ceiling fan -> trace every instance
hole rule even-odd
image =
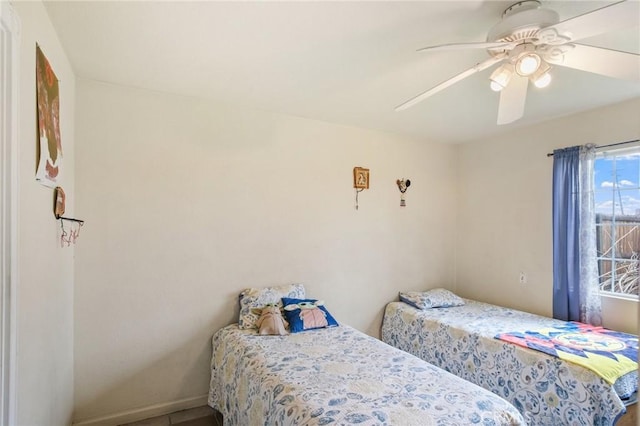
[[[500,93],[497,124],[508,124],[523,116],[529,81],[538,87],[544,87],[551,82],[551,66],[562,66],[621,79],[636,81],[640,80],[640,55],[632,53],[574,43],[579,40],[615,30],[638,25],[640,13],[640,2],[631,0],[618,2],[560,22],[558,12],[543,8],[539,0],[523,0],[508,7],[504,12],[501,19],[488,33],[486,42],[454,43],[421,48],[418,52],[461,49],[486,49],[489,54],[489,58],[397,106],[396,111],[404,110],[471,75],[501,63],[490,75],[490,88]]]

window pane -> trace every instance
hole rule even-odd
[[[600,278],[599,277],[600,290],[638,296],[638,260],[620,261],[616,262],[607,260],[602,260],[598,262]],[[614,269],[611,268],[615,265]]]
[[[615,197],[616,193],[613,189],[613,187],[607,187],[598,189],[597,185],[594,193],[595,205],[595,210],[597,214],[613,215],[614,209],[614,204],[616,200]],[[610,184],[610,181],[606,181],[605,184]]]
[[[640,223],[636,220],[623,221],[621,217],[615,219],[620,220],[614,228],[615,232],[616,240],[615,248],[614,249],[616,258],[625,259],[637,258],[640,251]]]
[[[605,291],[613,291],[613,282],[612,265],[612,261],[606,260],[600,260],[598,262],[599,280],[600,290]]]
[[[594,190],[596,213],[607,214],[612,215],[614,211],[615,193],[615,175],[614,171],[615,165],[615,156],[607,156],[605,157],[597,158],[595,162],[594,173]]]
[[[596,159],[594,170],[596,217],[597,254],[600,290],[605,291],[638,296],[638,259],[640,252],[640,148],[636,147],[622,151],[610,152]]]
[[[622,187],[617,195],[618,197],[618,204],[616,214],[627,216],[635,216],[637,221],[640,211],[640,190],[636,188],[631,189],[623,188]]]
[[[597,218],[598,223],[596,229],[597,257],[612,257],[613,254],[612,249],[613,227],[611,222],[612,216],[610,215],[598,215]]]
[[[605,157],[601,157],[596,159],[594,171],[594,183],[596,191],[609,190],[613,187],[614,177],[614,156],[609,156]]]
[[[639,182],[638,181],[640,162],[640,154],[636,152],[634,153],[621,154],[616,156],[615,165],[615,176],[617,176],[617,181],[621,188],[638,187]]]
[[[620,293],[638,295],[638,264],[637,260],[615,262],[616,267],[615,280],[613,284],[614,286],[614,291]]]

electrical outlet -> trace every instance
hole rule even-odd
[[[524,272],[520,272],[519,277],[519,283],[522,284],[526,284],[527,282],[527,277],[525,273]]]

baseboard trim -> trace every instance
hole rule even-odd
[[[110,415],[75,421],[74,419],[73,425],[82,426],[114,426],[137,421],[149,418],[168,414],[173,412],[197,407],[207,405],[207,395],[205,395],[157,404],[141,408],[124,411]]]

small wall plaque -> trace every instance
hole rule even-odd
[[[359,189],[369,189],[369,169],[360,167],[354,167],[353,171],[354,181],[354,188]]]

